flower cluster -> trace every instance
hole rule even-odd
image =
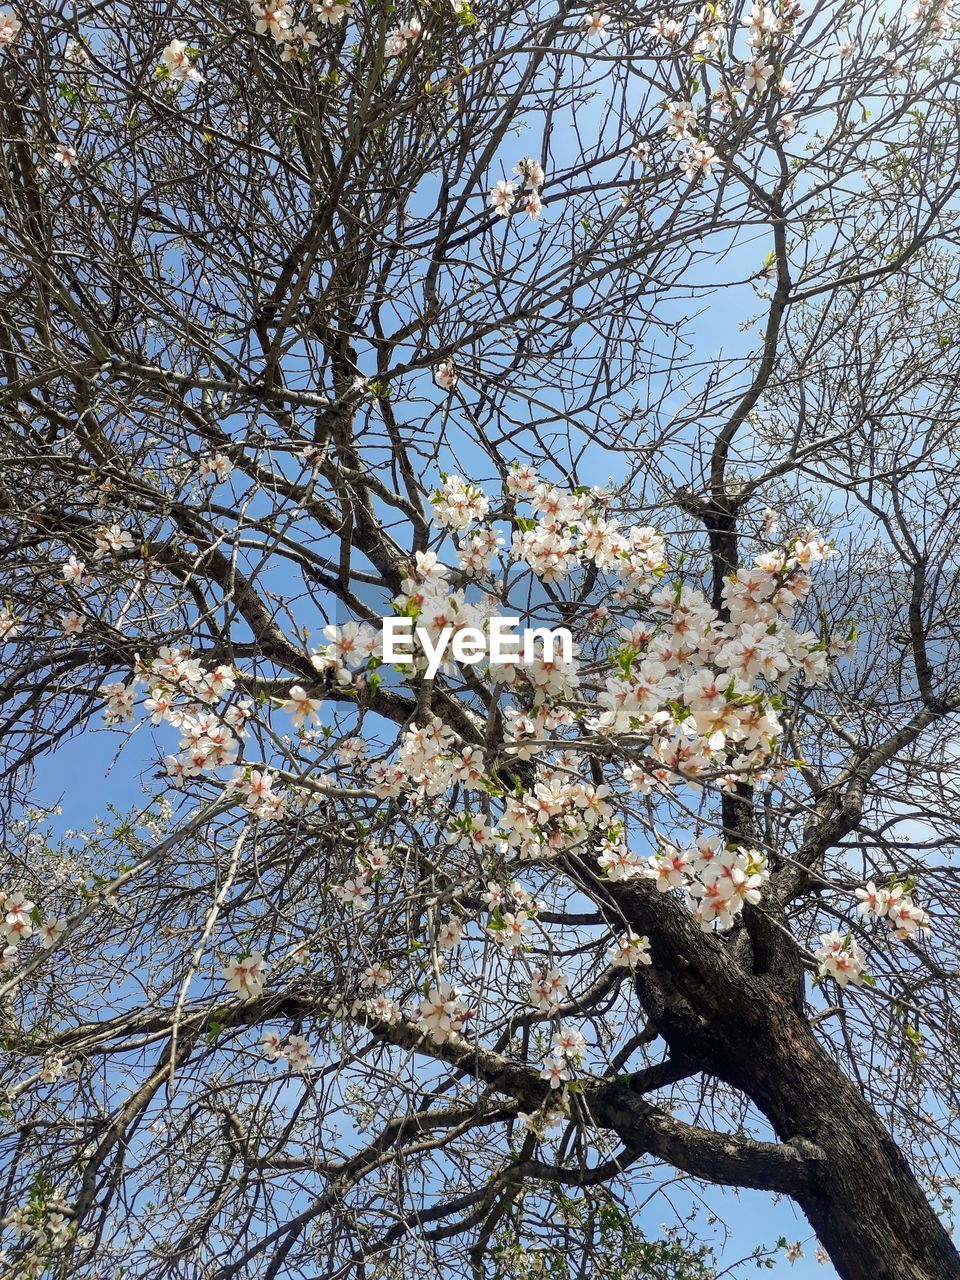
[[[21,630],[19,620],[5,607],[0,607],[0,641],[6,641],[15,639]]]
[[[586,1053],[586,1039],[579,1030],[562,1025],[557,1032],[553,1035],[551,1053],[543,1062],[540,1073],[540,1078],[549,1082],[551,1090],[560,1089],[570,1079],[569,1066],[580,1062]]]
[[[434,518],[439,527],[460,531],[468,529],[470,525],[485,518],[489,510],[489,500],[481,489],[456,475],[445,478],[431,500],[434,510]]]
[[[263,1040],[263,1052],[269,1061],[285,1060],[293,1072],[304,1073],[314,1066],[316,1061],[305,1038],[298,1034],[291,1034],[286,1039],[274,1032],[266,1031]]]
[[[70,1209],[58,1192],[42,1206],[33,1200],[26,1208],[15,1208],[4,1221],[24,1241],[29,1240],[32,1247],[40,1252],[32,1252],[20,1258],[18,1272],[28,1280],[38,1280],[44,1267],[40,1255],[64,1250],[77,1230],[77,1225],[69,1215]],[[80,1237],[81,1244],[88,1244],[92,1238],[88,1235]]]
[[[286,811],[288,800],[286,793],[275,790],[276,776],[268,769],[261,769],[238,767],[227,785],[229,790],[241,796],[245,807],[252,815],[263,821],[274,821],[282,817]]]
[[[179,754],[166,757],[166,769],[175,785],[204,772],[233,765],[253,714],[252,701],[242,700],[227,707],[221,714],[213,712],[212,707],[236,688],[236,673],[232,667],[221,664],[209,671],[190,655],[189,647],[162,646],[153,660],[141,664],[127,683],[115,681],[101,687],[100,693],[106,699],[105,720],[111,725],[129,722],[134,718],[138,686],[143,681],[151,691],[142,704],[153,725],[168,723],[180,730]]]
[[[2,909],[0,916],[0,938],[3,944],[0,950],[0,972],[7,972],[15,969],[19,956],[19,946],[35,936],[33,926],[37,926],[36,938],[42,948],[48,950],[55,946],[67,928],[67,919],[61,918],[40,924],[41,917],[34,902],[28,900],[21,890],[6,892],[0,889],[0,905]]]
[[[623,829],[621,821],[615,817],[609,798],[610,789],[607,784],[586,783],[575,776],[573,770],[581,766],[577,753],[565,753],[555,768],[545,764],[540,771],[540,778],[532,788],[505,797],[496,837],[502,836],[504,842],[524,860],[553,858],[565,851],[575,851],[593,839],[604,849],[602,856],[620,845]]]
[[[554,1016],[558,1011],[563,1000],[567,993],[568,979],[561,971],[555,968],[544,970],[533,970],[528,998],[529,1005],[539,1012]]]
[[[490,668],[493,681],[527,695],[528,706],[506,705],[502,714],[505,752],[536,765],[533,781],[502,795],[487,776],[483,749],[464,746],[450,727],[434,716],[406,727],[395,759],[373,761],[368,768],[369,785],[382,799],[408,794],[416,805],[457,785],[494,798],[480,807],[462,806],[448,819],[446,840],[482,860],[492,853],[540,861],[589,847],[609,879],[650,878],[661,890],[678,890],[703,928],[730,928],[746,904],[757,903],[769,873],[762,853],[701,838],[687,850],[666,845],[646,859],[629,845],[624,819],[614,812],[608,783],[583,781],[584,759],[564,734],[577,730],[630,745],[632,758],[622,773],[632,793],[673,792],[681,783],[697,791],[709,785],[731,793],[743,782],[762,785],[778,752],[777,692],[798,677],[810,685],[825,680],[832,642],[790,625],[810,590],[812,567],[835,553],[813,528],[762,556],[723,583],[723,613],[690,585],[662,586],[666,566],[665,541],[652,527],[623,527],[608,514],[602,491],[565,491],[542,481],[526,463],[510,470],[505,483],[508,504],[530,502],[535,518],[518,520],[507,555],[547,582],[588,563],[623,580],[646,604],[647,618],[619,631],[619,646],[608,656],[612,674],[591,676],[592,703],[583,704],[582,678],[574,662],[551,657]],[[417,552],[397,606],[435,639],[443,630],[482,621],[483,610],[467,603],[462,589],[451,589],[448,570],[433,552]],[[449,476],[434,496],[439,524],[458,535],[463,570],[481,574],[500,548],[494,527],[477,523],[489,517],[491,502],[480,486]],[[518,950],[530,935],[532,911],[498,899],[488,932],[507,950]],[[369,880],[362,869],[340,891],[360,908],[366,903]]]
[[[782,42],[801,10],[793,0],[786,0],[778,17],[770,5],[756,2],[741,23],[750,53],[743,65],[743,77],[739,89],[732,89],[725,83],[719,85],[709,94],[713,114],[721,118],[729,114],[737,92],[758,97],[766,92],[775,73],[774,44]],[[697,136],[697,110],[690,101],[679,100],[666,103],[668,137],[691,144],[678,155],[678,166],[688,181],[709,175],[718,159],[716,149],[706,138]],[[719,66],[723,65],[724,33],[720,24],[721,12],[716,6],[705,4],[698,13],[696,34],[689,46],[693,54]],[[649,29],[654,40],[679,51],[684,35],[683,21],[661,14]],[[784,114],[776,124],[784,139],[790,138],[797,129],[796,116]],[[789,98],[795,89],[787,78],[779,83],[780,97]]]
[[[379,845],[371,845],[355,858],[353,875],[341,884],[331,885],[332,894],[358,912],[365,911],[369,905],[369,898],[376,880],[390,865],[389,853]]]
[[[238,993],[243,1001],[256,999],[262,994],[265,984],[265,975],[269,968],[260,952],[255,952],[241,958],[224,964],[222,972],[228,990]]]
[[[199,471],[201,478],[206,481],[212,481],[216,483],[222,483],[229,477],[235,467],[229,457],[219,452],[201,459]]]
[[[521,158],[512,171],[519,176],[519,181],[501,179],[494,184],[489,193],[489,203],[497,215],[506,217],[517,208],[523,208],[531,219],[538,219],[543,209],[541,190],[545,180],[545,172],[540,162],[530,156]],[[530,187],[524,195],[523,187]]]
[[[95,560],[101,560],[112,554],[117,555],[135,550],[135,545],[132,536],[128,530],[121,529],[116,523],[110,526],[99,526],[93,531],[97,549],[94,556]]]
[[[918,0],[908,15],[908,20],[912,23],[923,23],[929,19],[933,32],[939,35],[946,33],[950,28],[950,21],[948,0]],[[2,30],[0,30],[0,43],[3,43],[2,36]]]
[[[161,65],[169,79],[177,83],[191,82],[196,83],[204,83],[204,78],[200,73],[190,55],[190,51],[184,42],[178,39],[173,39],[164,49],[161,56]]]
[[[695,142],[679,156],[679,163],[681,170],[688,179],[693,180],[701,175],[709,176],[716,158],[715,148],[707,143]]]
[[[598,569],[611,573],[637,589],[652,582],[665,566],[665,543],[655,529],[647,526],[624,527],[604,514],[601,494],[582,489],[571,492],[538,480],[529,486],[529,469],[524,469],[525,482],[514,481],[512,496],[529,502],[534,512],[534,521],[524,520],[522,526],[513,532],[510,555],[513,560],[526,564],[544,582],[560,581],[579,565],[592,562]]]
[[[328,643],[311,654],[311,662],[319,673],[330,675],[338,685],[345,687],[356,683],[362,677],[356,673],[358,668],[365,667],[371,659],[379,656],[381,649],[381,633],[367,624],[349,622],[343,625],[329,624],[323,628],[323,634]]]
[[[701,837],[692,849],[683,853],[676,851],[665,856],[672,872],[680,859],[686,859],[682,874],[692,876],[686,887],[690,909],[703,930],[709,930],[715,923],[723,930],[730,928],[746,904],[755,905],[761,901],[762,887],[770,877],[764,856],[756,850],[742,850],[720,846],[718,840]],[[664,853],[651,858],[650,874],[657,878],[657,888],[665,892],[660,861]]]
[[[607,957],[611,966],[615,968],[624,967],[632,969],[638,964],[648,966],[652,964],[652,960],[648,938],[628,932],[619,937],[607,952]]]
[[[434,1043],[440,1044],[461,1032],[467,1020],[475,1014],[476,1010],[465,1003],[460,992],[445,979],[441,979],[436,985],[428,989],[413,1015]]]
[[[870,880],[865,888],[855,890],[858,901],[857,911],[862,917],[883,919],[896,937],[901,940],[915,937],[920,930],[930,930],[930,920],[928,914],[915,903],[902,885],[894,885],[885,889],[878,889],[874,882]]]
[[[16,40],[21,29],[21,24],[13,12],[0,10],[0,48],[12,45]]]
[[[280,46],[280,56],[283,61],[291,61],[297,58],[301,53],[319,45],[319,38],[316,32],[303,22],[295,22],[289,0],[249,0],[257,34],[272,37],[276,45]],[[352,13],[352,0],[310,0],[310,6],[320,26],[337,26]]]
[[[683,39],[684,25],[681,20],[660,14],[655,20],[649,29],[649,34],[658,40],[674,45],[678,44]]]
[[[843,988],[849,983],[859,984],[864,971],[864,959],[857,945],[847,937],[843,937],[835,930],[821,935],[820,941],[821,945],[815,954],[819,962],[819,977],[830,976]]]
[[[452,361],[444,361],[437,364],[434,368],[434,381],[440,388],[446,391],[450,391],[454,390],[458,383],[458,378],[455,371],[455,367]]]
[[[407,21],[388,33],[385,44],[385,55],[392,58],[399,58],[412,46],[416,46],[423,36],[423,23],[415,16],[411,16]]]
[[[504,889],[495,882],[489,881],[483,897],[485,903],[491,907],[492,914],[486,930],[495,943],[508,952],[518,952],[527,942],[530,936],[532,923],[542,907],[517,880]],[[543,990],[555,995],[560,988],[553,979],[542,978]],[[561,986],[565,986],[567,981],[556,974]],[[536,986],[536,979],[531,988],[531,996]]]

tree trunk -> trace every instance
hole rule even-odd
[[[801,1025],[806,1043],[788,1039],[772,1073],[765,1073],[765,1087],[756,1098],[773,1121],[775,1116],[817,1144],[828,1156],[821,1185],[796,1197],[843,1280],[960,1280],[960,1255],[917,1181],[904,1155],[854,1084],[817,1043],[805,1023]],[[781,1072],[781,1091],[790,1097],[789,1117],[782,1106],[773,1107],[765,1096]],[[782,1082],[789,1072],[793,1074],[789,1091],[784,1091]]]
[[[801,1206],[843,1280],[960,1280],[960,1255],[917,1181],[908,1162],[868,1102],[817,1039],[805,1015],[804,976],[798,951],[773,924],[780,907],[773,898],[762,912],[747,908],[741,932],[725,941],[702,934],[685,909],[644,882],[606,883],[580,861],[572,869],[616,928],[626,923],[650,939],[652,965],[635,972],[637,992],[651,1023],[669,1046],[671,1059],[688,1067],[687,1074],[703,1073],[728,1083],[749,1098],[768,1120],[782,1143],[823,1152],[814,1177],[801,1176],[784,1190]]]
[[[869,1104],[839,1066],[818,1043],[807,1022],[780,994],[766,987],[764,1004],[744,993],[749,1012],[719,1040],[711,1037],[709,1069],[748,1095],[768,1118],[782,1142],[804,1138],[825,1153],[826,1160],[814,1186],[799,1188],[793,1197],[801,1206],[843,1280],[960,1280],[960,1255],[916,1179],[907,1160]],[[676,1049],[689,1054],[693,1044],[676,1044]]]

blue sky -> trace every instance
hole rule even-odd
[[[36,799],[47,806],[62,800],[63,812],[55,821],[59,830],[84,828],[112,804],[122,811],[142,803],[142,774],[149,785],[155,757],[153,747],[155,736],[165,750],[173,750],[176,735],[167,726],[155,733],[145,725],[114,760],[123,736],[102,729],[95,723],[40,764]],[[788,1201],[749,1191],[734,1192],[710,1189],[705,1199],[722,1220],[716,1228],[704,1230],[704,1241],[714,1242],[724,1223],[731,1231],[732,1241],[721,1257],[725,1266],[759,1245],[773,1246],[778,1237],[802,1241],[806,1256],[792,1266],[779,1257],[769,1274],[803,1280],[837,1275],[832,1267],[818,1265],[813,1257],[816,1243],[802,1215]],[[698,360],[737,360],[757,347],[758,331],[741,332],[739,323],[764,309],[747,284],[724,292],[721,306],[677,297],[665,310],[678,316],[704,311],[687,331],[694,343]],[[764,235],[751,235],[723,263],[723,279],[744,278],[758,269],[770,245]],[[583,483],[601,483],[624,474],[625,458],[593,448],[586,452],[578,479]],[[660,1198],[645,1210],[642,1219],[653,1236],[672,1223],[668,1204]],[[503,167],[506,174],[522,150],[536,149],[530,138],[510,139],[504,149]],[[672,1187],[670,1195],[683,1218],[697,1197]],[[490,467],[466,446],[462,456],[468,465]],[[679,403],[683,393],[678,387],[665,403]],[[538,394],[549,404],[551,389],[537,388]],[[566,158],[554,135],[558,164]],[[439,402],[440,396],[431,388],[425,393]],[[415,419],[420,406],[411,406],[411,418]],[[712,284],[709,273],[697,283]],[[706,1219],[707,1209],[702,1209],[700,1221]],[[580,126],[589,129],[589,117]]]

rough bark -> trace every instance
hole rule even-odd
[[[808,1157],[766,1173],[758,1162],[751,1180],[742,1169],[736,1182],[786,1192],[802,1207],[843,1280],[956,1280],[960,1275],[960,1254],[927,1199],[903,1153],[838,1063],[821,1046],[803,1013],[796,976],[800,969],[793,942],[782,934],[777,963],[754,972],[714,937],[701,935],[682,908],[645,884],[605,885],[593,882],[611,922],[627,923],[650,938],[654,966],[637,974],[638,990],[651,1021],[666,1043],[672,1057],[725,1082],[748,1096],[770,1123],[787,1152]],[[612,1105],[604,1116],[629,1148],[641,1142],[639,1113]],[[725,1182],[729,1180],[712,1166],[710,1150],[704,1149],[698,1176]],[[696,1158],[688,1160],[686,1170],[698,1174]],[[746,958],[755,953],[747,937]]]

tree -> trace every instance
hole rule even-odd
[[[958,1101],[955,712],[960,706],[957,501],[956,23],[936,0],[886,22],[870,4],[650,8],[458,0],[400,10],[370,4],[155,6],[20,7],[0,18],[2,186],[2,726],[5,790],[3,1214],[7,1276],[710,1276],[715,1263],[693,1230],[651,1241],[640,1226],[639,1195],[663,1175],[793,1198],[843,1280],[946,1280],[960,1274],[950,1231]],[[77,840],[38,801],[70,739],[90,736],[104,715],[142,771],[143,797],[107,792],[114,814]],[[423,647],[500,614],[570,631],[577,652],[496,664],[452,659],[428,676]],[[383,661],[381,622],[396,615],[427,632],[410,663]]]

